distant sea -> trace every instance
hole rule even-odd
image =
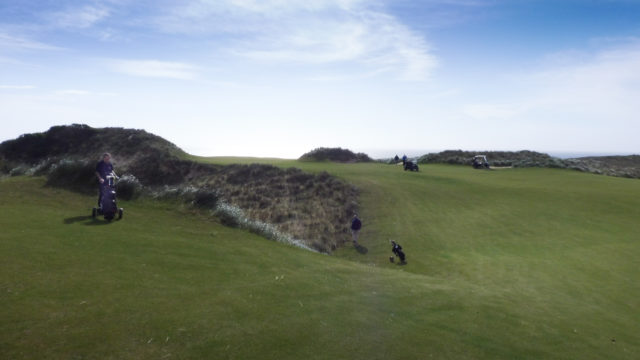
[[[619,153],[607,152],[546,152],[551,156],[564,159],[571,158],[589,157],[608,156],[621,156],[634,155],[631,153],[623,152]]]

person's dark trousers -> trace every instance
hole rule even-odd
[[[101,207],[102,203],[101,204],[102,200],[104,191],[104,186],[103,184],[99,184],[99,190],[98,205],[99,209]]]

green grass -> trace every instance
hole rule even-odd
[[[240,230],[227,228],[204,215],[167,203],[141,200],[120,205],[126,207],[125,220],[106,225],[84,217],[95,199],[43,186],[44,180],[36,178],[0,179],[0,259],[3,265],[0,281],[0,358],[108,358],[361,359],[635,359],[640,357],[640,181],[549,169],[515,169],[479,172],[463,166],[423,165],[420,173],[407,173],[392,165],[312,163],[273,159],[199,158],[214,163],[265,162],[284,167],[295,166],[313,172],[328,171],[361,187],[362,244],[369,250],[364,255],[347,246],[328,257],[272,242]],[[402,244],[409,260],[406,267],[388,263],[390,238]]]

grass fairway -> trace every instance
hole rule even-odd
[[[328,257],[264,240],[247,232],[223,227],[211,219],[167,203],[140,201],[120,204],[126,208],[125,220],[106,225],[85,217],[95,199],[45,186],[39,178],[0,179],[0,255],[3,266],[0,281],[1,320],[0,358],[102,359],[106,358],[327,359],[638,359],[640,350],[640,181],[549,169],[517,169],[484,172],[456,166],[422,166],[420,173],[404,173],[399,167],[377,164],[306,163],[274,159],[258,161],[333,173],[361,187],[361,215],[364,225],[361,241],[369,250],[364,255],[347,246]],[[409,264],[403,267],[389,263],[391,237],[404,247]],[[259,160],[211,158],[200,161],[223,163]]]

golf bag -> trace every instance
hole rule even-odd
[[[109,221],[113,220],[117,213],[120,220],[123,215],[123,209],[117,207],[116,198],[116,192],[115,183],[118,177],[113,171],[111,174],[107,175],[105,180],[101,185],[100,183],[102,196],[99,208],[93,208],[92,217],[94,218],[98,215],[103,215],[105,220]]]
[[[404,263],[405,261],[405,255],[403,251],[402,252],[402,248],[399,244],[395,244],[397,245],[393,246],[392,252],[397,256],[400,258],[401,263]]]

